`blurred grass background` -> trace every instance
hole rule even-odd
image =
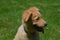
[[[14,37],[16,33],[18,28],[21,24],[22,14],[24,10],[30,8],[28,7],[33,7],[34,6],[40,9],[40,11],[44,19],[47,21],[48,25],[48,31],[45,27],[45,34],[40,33],[40,39],[43,40],[60,40],[60,0],[0,0],[0,40],[13,40]]]

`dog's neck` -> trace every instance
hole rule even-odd
[[[24,26],[24,31],[28,34],[34,35],[35,33],[36,32],[32,32],[27,30],[26,29]]]
[[[25,30],[29,33],[33,34],[35,31],[32,24],[31,25],[31,21],[29,25],[29,23],[25,24],[28,26],[24,28],[26,29]]]

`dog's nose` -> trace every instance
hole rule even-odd
[[[47,26],[47,24],[43,25],[46,26]]]

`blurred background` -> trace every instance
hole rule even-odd
[[[40,11],[44,19],[44,21],[45,19],[48,24],[49,25],[45,28],[43,29],[45,29],[45,33],[44,34],[40,33],[40,40],[60,40],[60,0],[0,0],[0,40],[13,40],[14,37],[16,33],[18,28],[21,24],[22,22],[21,23],[22,17],[22,15],[24,11],[25,10],[31,7],[35,7],[34,6],[40,9]],[[47,29],[48,29],[48,30],[47,31]]]

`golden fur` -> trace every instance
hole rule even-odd
[[[38,8],[34,7],[33,7],[29,8],[29,9],[24,11],[22,18],[22,24],[19,28],[17,33],[14,39],[15,40],[39,40],[39,32],[43,32],[42,31],[44,32],[43,27],[46,26],[46,23],[43,19],[40,13]]]

